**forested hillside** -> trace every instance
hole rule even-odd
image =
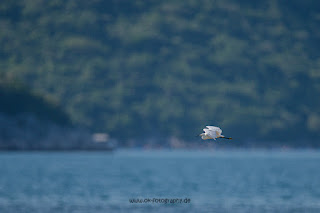
[[[238,144],[244,144],[247,140],[263,142],[273,141],[291,145],[306,145],[319,146],[320,132],[320,3],[312,0],[300,1],[296,0],[244,1],[228,0],[218,1],[196,0],[172,0],[162,1],[118,0],[102,1],[66,0],[36,1],[32,0],[16,1],[5,0],[0,2],[0,73],[7,79],[15,79],[24,83],[32,90],[56,100],[57,104],[66,112],[72,123],[94,131],[108,132],[113,137],[124,141],[135,138],[164,137],[172,136],[188,141],[194,141],[204,126],[209,124],[221,126],[225,133],[235,138]]]

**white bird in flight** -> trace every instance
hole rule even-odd
[[[213,126],[205,126],[207,127],[202,130],[205,132],[200,134],[200,135],[203,140],[212,139],[216,140],[216,138],[233,139],[230,137],[224,137],[226,136],[222,135],[222,131],[219,127]]]

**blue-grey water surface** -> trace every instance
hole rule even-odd
[[[290,151],[286,152],[276,151],[117,151],[112,153],[104,152],[0,152],[0,212],[12,213],[21,212],[44,213],[49,212],[70,213],[142,212],[279,212],[320,212],[320,151]],[[142,203],[131,203],[137,199],[141,199]],[[182,203],[170,204],[170,200]],[[164,203],[166,198],[169,203]],[[191,199],[185,204],[186,199]]]

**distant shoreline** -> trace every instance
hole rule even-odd
[[[3,152],[75,152],[82,151],[99,152],[111,152],[115,150],[113,149],[99,149],[95,148],[89,149],[81,149],[76,148],[72,149],[0,149],[0,153]]]
[[[3,152],[108,152],[121,151],[119,152],[125,151],[123,152],[130,151],[142,151],[151,152],[156,151],[154,152],[161,151],[186,151],[188,152],[193,151],[197,152],[208,151],[218,151],[216,152],[223,151],[277,151],[281,152],[300,151],[320,151],[320,148],[304,147],[288,147],[284,148],[278,147],[227,147],[204,148],[202,147],[196,148],[170,148],[166,147],[158,148],[153,148],[133,147],[123,147],[119,148],[115,148],[113,149],[111,148],[107,149],[107,148],[103,149],[95,148],[86,148],[80,149],[82,148],[62,149],[0,149],[0,153]]]

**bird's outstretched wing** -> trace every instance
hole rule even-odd
[[[217,132],[216,133],[217,135],[221,135],[222,134],[222,130],[218,127],[214,126],[206,126],[206,128],[207,128],[211,131]]]

